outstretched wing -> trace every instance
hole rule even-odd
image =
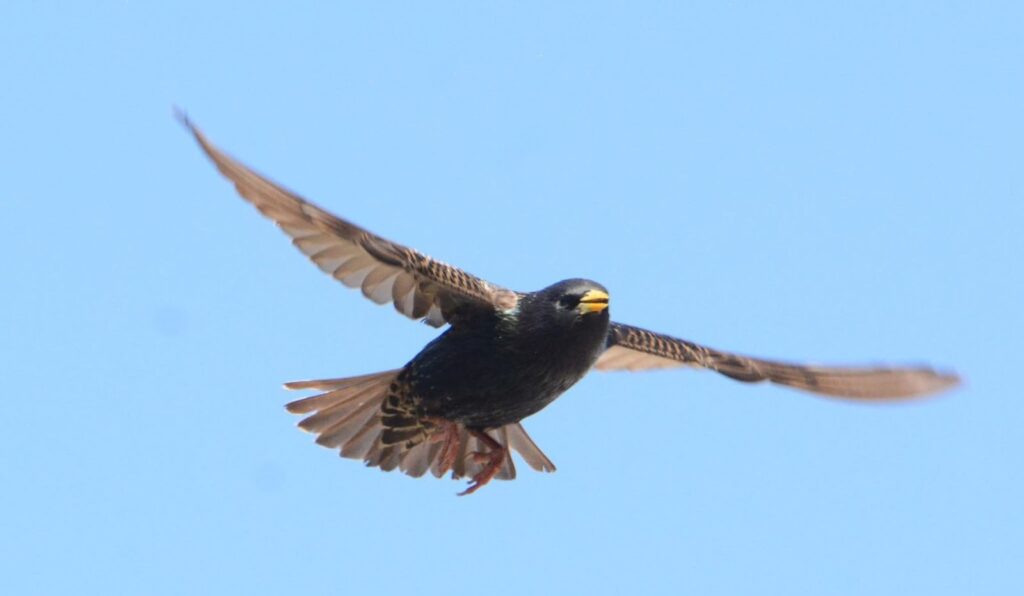
[[[516,293],[485,281],[462,270],[433,259],[412,249],[385,239],[334,215],[258,174],[218,149],[182,113],[179,120],[191,131],[199,145],[223,175],[233,182],[238,192],[291,237],[293,244],[324,271],[349,287],[361,289],[364,295],[380,305],[391,301],[399,312],[413,319],[423,319],[436,328],[445,324],[458,306],[469,304],[503,310],[515,307],[517,300]]]
[[[737,380],[747,382],[769,381],[824,395],[858,399],[881,399],[904,398],[934,393],[953,387],[959,383],[958,375],[936,371],[927,367],[830,367],[791,364],[748,357],[715,350],[688,341],[613,322],[609,330],[608,347],[594,366],[600,370],[642,370],[686,366],[696,366],[710,369]]]

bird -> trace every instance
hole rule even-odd
[[[816,366],[756,358],[714,349],[681,338],[614,321],[610,317],[610,290],[594,281],[574,277],[532,292],[510,290],[373,233],[322,208],[260,174],[219,149],[182,111],[176,114],[207,157],[249,203],[291,237],[292,244],[324,272],[378,304],[391,303],[400,314],[444,330],[402,367],[372,374],[284,383],[287,389],[317,392],[286,404],[287,411],[304,416],[297,426],[315,435],[318,444],[385,471],[399,470],[412,477],[450,475],[455,479],[469,479],[461,495],[472,494],[494,479],[511,480],[517,475],[511,453],[516,452],[534,471],[554,472],[555,466],[524,430],[521,421],[543,409],[593,369],[638,371],[682,367],[706,368],[738,381],[753,383],[765,381],[824,396],[857,400],[888,400],[935,394],[958,385],[958,374],[925,366]]]

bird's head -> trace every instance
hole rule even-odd
[[[546,306],[548,311],[554,314],[555,319],[567,324],[586,322],[605,323],[609,320],[609,296],[607,290],[601,285],[592,281],[581,279],[571,279],[559,282],[539,291],[536,295],[540,302]]]

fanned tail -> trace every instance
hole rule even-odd
[[[297,426],[317,435],[316,442],[325,447],[338,450],[342,457],[363,460],[367,465],[387,471],[398,469],[409,476],[422,477],[428,470],[436,477],[441,477],[450,470],[454,479],[473,477],[481,471],[483,465],[473,453],[486,451],[481,441],[462,424],[455,423],[454,458],[445,456],[440,428],[427,425],[429,431],[417,441],[388,444],[383,441],[386,427],[382,413],[382,405],[394,388],[400,369],[344,378],[287,382],[284,387],[291,390],[314,389],[323,393],[290,402],[285,407],[293,414],[308,414]],[[486,432],[499,444],[517,452],[533,470],[553,473],[555,466],[533,442],[518,422]],[[509,480],[516,478],[515,466],[509,452],[495,478]]]

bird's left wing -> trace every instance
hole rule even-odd
[[[627,325],[612,323],[609,332],[608,347],[595,364],[598,370],[646,370],[671,367],[692,366],[707,368],[739,381],[750,382],[768,381],[823,395],[856,399],[885,399],[904,398],[935,393],[959,384],[959,377],[952,373],[940,372],[928,367],[831,367],[793,364],[760,359],[729,353],[702,346],[695,343]]]
[[[233,182],[238,192],[291,237],[293,244],[325,272],[349,287],[361,289],[364,295],[380,305],[391,301],[399,312],[413,319],[422,319],[436,328],[445,324],[456,307],[467,303],[502,310],[514,307],[517,301],[516,293],[483,280],[460,269],[433,259],[415,250],[385,239],[334,215],[260,175],[221,151],[182,113],[179,118],[223,175]]]

